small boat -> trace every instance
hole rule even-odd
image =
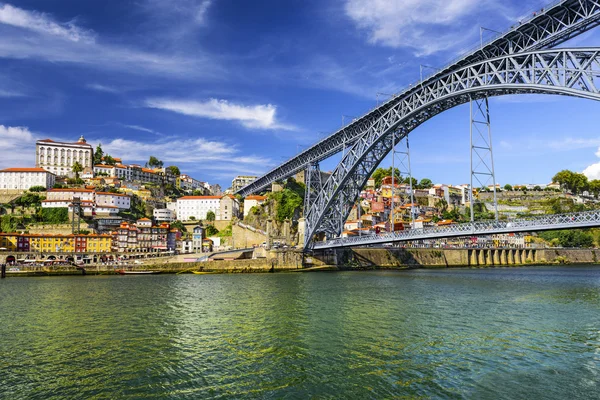
[[[193,274],[203,275],[204,274],[211,274],[214,272],[198,271],[192,271]]]
[[[154,271],[150,270],[146,271],[140,270],[129,270],[119,269],[121,270],[116,270],[116,272],[122,275],[136,275],[140,274],[144,275],[149,274],[158,274],[162,272],[160,271]]]

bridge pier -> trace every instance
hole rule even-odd
[[[500,251],[502,250],[496,249],[495,249],[491,251],[493,251],[493,264],[496,265],[501,265],[500,256]]]

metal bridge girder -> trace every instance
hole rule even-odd
[[[362,134],[343,158],[328,180],[306,216],[307,225],[305,247],[309,245],[313,234],[319,231],[323,221],[344,220],[366,181],[380,162],[388,153],[396,142],[400,140],[423,122],[443,111],[474,99],[505,94],[541,93],[560,94],[600,100],[600,48],[586,49],[571,49],[549,50],[512,55],[484,61],[449,73],[426,85],[421,86],[385,113]]]
[[[553,47],[600,24],[600,0],[564,0],[544,8],[529,19],[513,26],[509,31],[493,39],[482,47],[478,47],[464,56],[448,65],[416,85],[410,86],[387,101],[316,144],[287,161],[237,192],[243,196],[265,189],[273,182],[284,179],[304,169],[312,162],[319,162],[341,151],[344,146],[354,143],[360,135],[384,114],[397,106],[398,102],[411,103],[404,105],[415,107],[419,99],[411,95],[425,85],[430,92],[437,91],[438,78],[467,65],[474,64],[487,59],[528,51]],[[471,75],[474,80],[484,79],[481,68],[487,68],[480,64],[479,69],[463,70],[464,76]],[[515,71],[515,80],[520,74],[518,67]],[[468,83],[461,79],[460,84]],[[493,79],[493,74],[487,77]]]

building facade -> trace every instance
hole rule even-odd
[[[153,212],[153,217],[155,221],[160,222],[172,222],[176,220],[175,212],[172,210],[165,208],[163,209],[154,209]]]
[[[9,169],[0,170],[0,189],[6,193],[11,193],[22,192],[36,186],[41,186],[47,189],[52,188],[55,183],[55,175],[41,168],[7,168]]]
[[[264,203],[268,197],[264,196],[254,195],[249,195],[251,196],[247,196],[244,200],[244,209],[243,216],[246,217],[252,207],[257,206]]]
[[[225,195],[221,197],[219,204],[219,213],[216,219],[219,220],[225,220],[229,221],[233,219],[239,217],[239,201],[232,195]]]
[[[151,220],[143,217],[134,224],[124,222],[112,233],[113,243],[112,251],[123,252],[156,252],[168,250],[176,250],[168,247],[176,241],[169,236],[176,235],[177,231],[172,232],[168,223],[162,223],[158,225],[153,225]]]
[[[90,253],[106,253],[111,252],[112,243],[112,239],[111,235],[93,234],[40,234],[0,233],[0,246],[5,248],[9,251],[26,252],[55,253],[61,252]]]
[[[38,140],[36,143],[36,167],[41,168],[58,176],[63,176],[74,177],[75,175],[72,170],[73,165],[77,162],[84,168],[92,168],[93,154],[92,146],[88,144],[82,135],[76,143],[58,142],[48,139]]]
[[[220,204],[221,196],[185,196],[177,199],[177,218],[182,221],[188,221],[192,219],[199,220],[205,220],[208,212],[211,211],[215,214],[215,219],[220,220],[221,216],[220,212],[221,208]]]
[[[237,192],[240,189],[251,183],[257,179],[257,176],[237,176],[232,180],[232,184],[231,189],[233,193]]]

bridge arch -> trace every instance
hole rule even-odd
[[[305,247],[310,247],[315,233],[323,233],[330,238],[340,234],[342,226],[359,194],[374,170],[392,149],[394,145],[423,123],[440,113],[469,101],[491,96],[514,94],[557,94],[596,100],[600,100],[600,48],[564,49],[529,52],[494,58],[463,67],[424,84],[417,90],[393,100],[394,104],[367,129],[344,156],[311,205],[306,217]]]

